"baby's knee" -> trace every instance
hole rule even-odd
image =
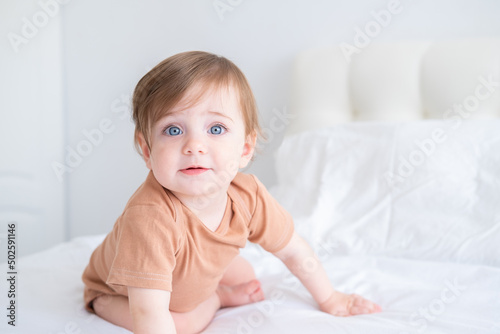
[[[171,312],[172,318],[173,318],[177,334],[191,334],[196,333],[197,326],[195,326],[196,323],[196,319],[192,319],[190,315],[190,313],[177,313]]]
[[[252,265],[245,259],[241,256],[237,255],[233,260],[226,269],[222,279],[221,278],[220,284],[227,285],[236,285],[244,283],[256,278],[255,272]]]
[[[120,326],[132,331],[133,327],[132,320],[129,309],[128,297],[119,295],[103,295],[98,297],[93,301],[92,306],[96,314],[103,319],[112,323],[118,326]]]
[[[97,315],[102,315],[111,302],[113,296],[107,295],[102,295],[98,297],[92,302],[92,307],[94,311]]]

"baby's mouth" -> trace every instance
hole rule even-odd
[[[198,166],[193,166],[180,170],[183,173],[187,175],[198,175],[203,173],[209,170],[209,169],[204,167]]]

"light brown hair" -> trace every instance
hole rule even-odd
[[[162,61],[145,75],[138,83],[133,93],[133,119],[135,123],[135,133],[134,140],[137,151],[142,155],[139,143],[138,136],[142,133],[149,148],[151,148],[150,141],[151,130],[155,123],[164,116],[180,101],[188,90],[196,84],[200,84],[204,87],[191,103],[195,103],[203,96],[202,92],[211,88],[218,89],[233,86],[239,95],[239,100],[245,127],[245,136],[251,135],[260,136],[261,130],[258,119],[258,113],[254,96],[246,78],[239,68],[231,61],[221,56],[201,51],[191,51],[177,54]]]

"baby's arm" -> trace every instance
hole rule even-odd
[[[282,250],[274,253],[274,255],[281,259],[289,269],[303,284],[309,291],[320,307],[322,311],[338,316],[347,316],[361,314],[380,312],[381,310],[380,306],[357,295],[349,295],[336,291],[332,286],[323,267],[317,258],[314,252],[311,248],[295,231],[290,241]]]
[[[161,290],[128,287],[130,313],[132,317],[134,332],[136,334],[151,334],[155,333],[170,334],[175,334],[176,332],[175,326],[169,310],[170,296],[170,292]]]

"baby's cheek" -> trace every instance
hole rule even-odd
[[[233,159],[235,158],[228,160],[227,164],[226,165],[226,170],[230,175],[234,176],[239,170],[240,165],[239,160],[240,159]]]

